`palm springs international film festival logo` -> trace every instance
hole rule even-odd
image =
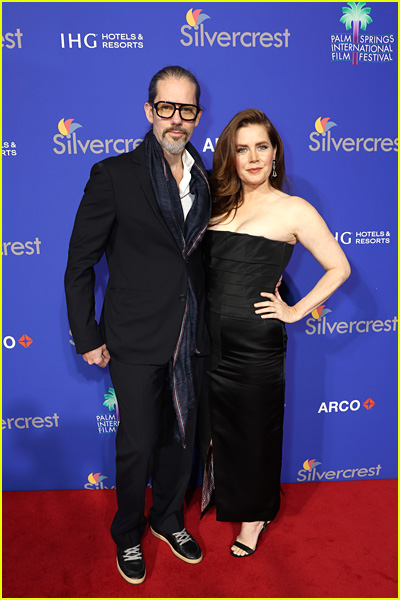
[[[397,332],[398,316],[384,320],[375,319],[367,320],[341,321],[327,321],[327,315],[333,312],[323,304],[312,311],[311,316],[306,321],[306,326],[305,333],[308,335],[330,335],[337,334],[341,335],[346,334],[368,334],[391,332]]]
[[[322,464],[315,459],[306,459],[303,464],[303,469],[299,470],[297,480],[301,482],[307,481],[338,480],[344,480],[378,476],[382,468],[380,464],[375,467],[363,468],[365,467],[349,468],[336,470],[324,471],[323,472],[317,471],[316,467]]]
[[[365,2],[348,2],[346,7],[342,7],[342,15],[339,21],[345,26],[346,32],[352,31],[349,33],[337,33],[331,35],[331,58],[332,62],[340,61],[351,62],[352,65],[357,65],[362,62],[387,62],[393,61],[394,43],[395,39],[393,34],[360,34],[360,29],[364,32],[373,21],[370,15],[372,9],[367,7]],[[379,7],[374,8],[378,11]]]
[[[58,123],[58,134],[54,135],[53,140],[56,147],[53,147],[53,152],[59,155],[67,154],[72,155],[91,153],[94,154],[107,154],[114,153],[121,154],[135,149],[143,140],[140,138],[136,139],[130,138],[113,138],[101,140],[96,138],[83,140],[79,139],[76,132],[79,129],[84,127],[73,118],[62,118]]]
[[[104,394],[105,401],[102,404],[108,408],[109,412],[105,414],[96,415],[97,425],[99,434],[116,433],[120,420],[118,404],[114,388],[110,387],[108,390],[108,393]]]
[[[314,123],[315,130],[308,136],[311,143],[308,147],[310,151],[335,152],[343,151],[346,152],[385,152],[398,151],[398,138],[380,137],[346,137],[340,136],[335,132],[335,137],[333,136],[332,129],[339,126],[329,117],[324,117],[319,116]]]
[[[265,48],[274,47],[279,48],[284,47],[288,47],[290,34],[287,28],[282,32],[277,32],[271,33],[266,31],[262,32],[258,31],[233,31],[229,32],[225,31],[214,31],[210,32],[206,30],[204,22],[212,18],[207,14],[203,13],[201,8],[194,9],[192,7],[186,14],[186,24],[181,27],[180,32],[183,36],[180,40],[181,44],[186,47],[192,46],[199,47],[214,47],[218,46],[222,48],[229,47],[241,47],[248,48],[261,46]]]

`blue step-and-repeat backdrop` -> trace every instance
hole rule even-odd
[[[210,2],[197,5],[183,2],[3,3],[3,190],[4,194],[3,263],[3,451],[4,490],[101,489],[115,486],[114,445],[119,414],[108,371],[88,366],[76,353],[68,324],[63,287],[68,245],[74,218],[92,163],[137,147],[148,128],[143,109],[151,76],[165,65],[179,64],[195,72],[202,87],[203,116],[191,139],[211,169],[214,147],[221,130],[236,112],[253,106],[266,112],[283,138],[291,193],[307,198],[321,213],[349,258],[353,275],[333,297],[304,320],[288,327],[287,388],[282,482],[371,480],[396,477],[396,434],[397,412],[396,374],[397,304],[396,299],[397,193],[397,3]],[[293,302],[308,291],[322,274],[321,266],[298,244],[285,277],[288,297]],[[97,268],[98,309],[107,282],[104,261]]]

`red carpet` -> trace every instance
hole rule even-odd
[[[200,565],[188,565],[174,557],[167,545],[146,531],[143,546],[147,569],[147,580],[139,586],[130,585],[121,578],[115,566],[115,547],[108,530],[115,508],[115,491],[85,491],[7,492],[3,494],[3,597],[98,597],[137,597],[222,598],[226,597],[301,598],[380,598],[397,597],[397,480],[376,480],[372,481],[285,484],[282,508],[278,518],[267,530],[254,556],[240,560],[229,556],[229,546],[239,529],[238,525],[216,522],[214,508],[199,522],[199,489],[195,490],[187,509],[186,526],[202,545],[204,558]]]

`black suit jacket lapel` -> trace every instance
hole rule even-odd
[[[135,174],[142,188],[146,198],[150,205],[155,215],[167,230],[170,234],[170,231],[161,213],[156,199],[147,170],[144,151],[144,144],[142,143],[132,154],[132,160]]]

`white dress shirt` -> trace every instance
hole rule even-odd
[[[183,171],[183,177],[179,185],[179,190],[182,207],[185,221],[194,200],[194,195],[190,193],[191,170],[194,163],[194,159],[186,149],[182,155]]]

